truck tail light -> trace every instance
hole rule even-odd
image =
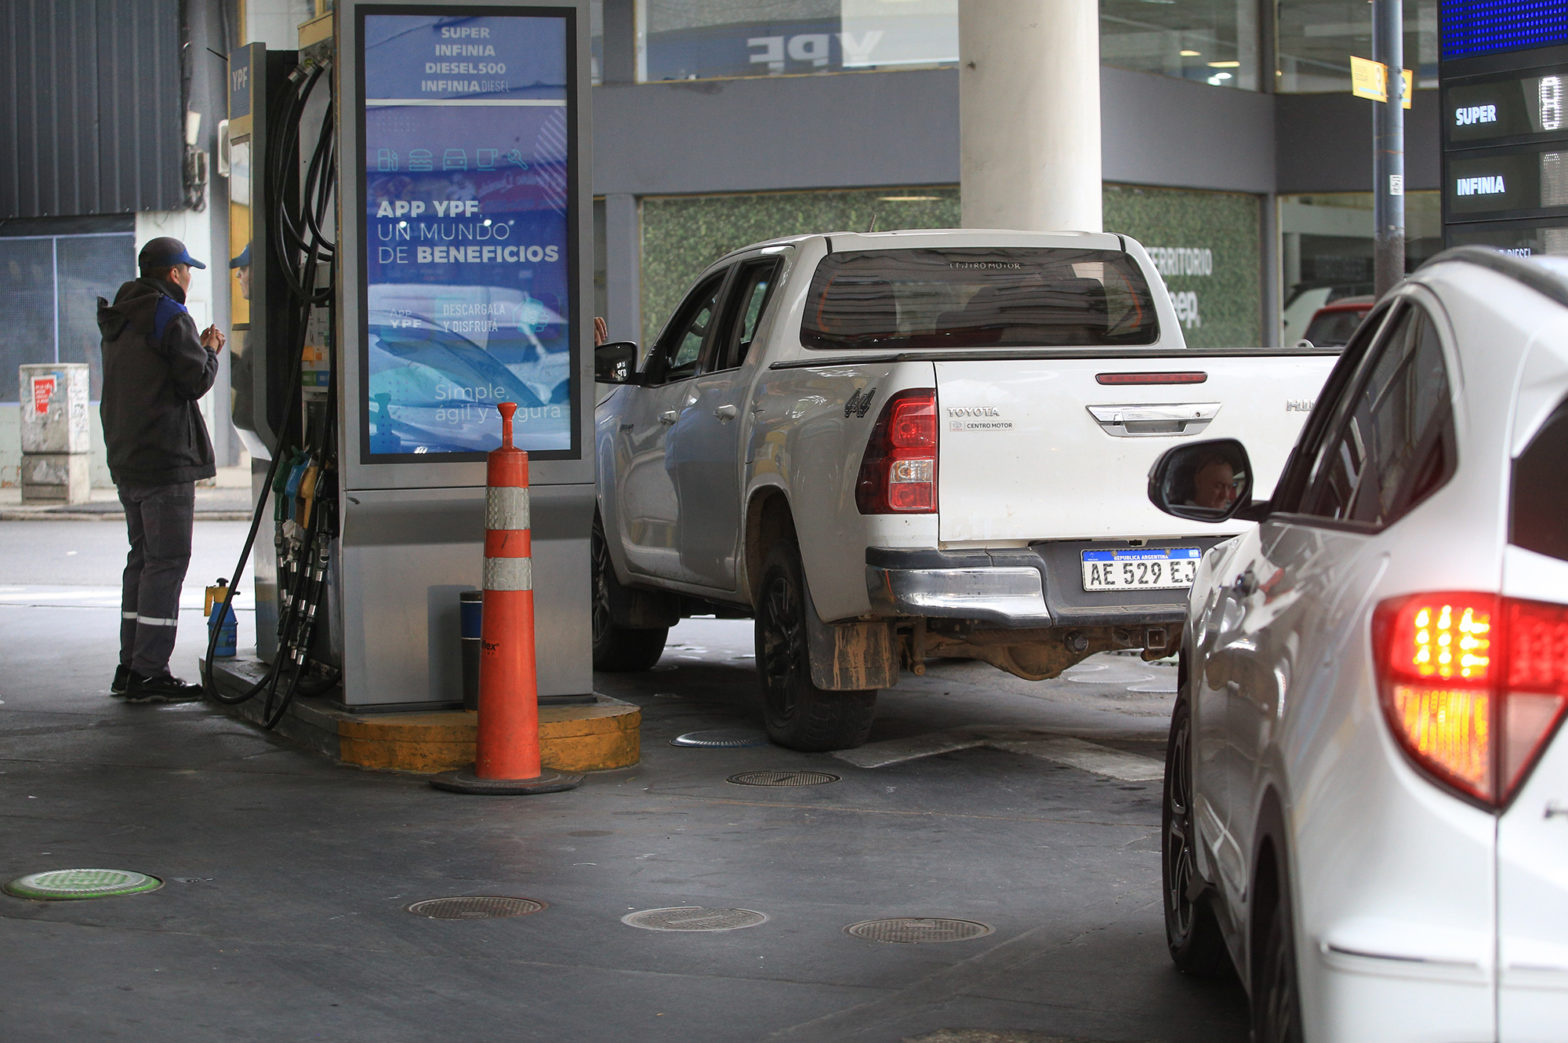
[[[1527,776],[1568,710],[1568,606],[1501,597],[1493,594],[1448,592],[1413,595],[1382,602],[1374,615],[1374,643],[1382,708],[1393,734],[1416,766],[1436,781],[1494,809],[1506,805]]]
[[[876,422],[863,456],[856,487],[856,504],[861,514],[889,514],[935,513],[937,509],[937,452],[938,432],[934,388],[901,391],[890,398]]]

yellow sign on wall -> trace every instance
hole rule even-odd
[[[1354,56],[1350,56],[1353,95],[1380,102],[1387,102],[1387,67],[1382,63]],[[1402,72],[1402,109],[1412,108],[1413,74],[1411,70],[1405,68]]]

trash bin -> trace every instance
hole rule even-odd
[[[460,592],[460,615],[462,666],[463,703],[465,710],[477,711],[479,699],[479,668],[481,649],[483,590],[469,590]]]

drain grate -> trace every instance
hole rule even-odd
[[[727,778],[728,782],[739,785],[773,787],[796,787],[821,785],[839,781],[839,776],[827,772],[809,771],[778,771],[761,770],[738,773]]]
[[[164,886],[161,879],[133,871],[110,869],[85,868],[47,871],[23,876],[5,884],[3,890],[16,897],[41,900],[68,900],[89,899],[154,891]]]
[[[728,931],[756,926],[769,920],[767,915],[755,910],[736,908],[670,907],[633,912],[621,918],[628,926],[657,931]]]
[[[768,741],[764,733],[751,729],[731,728],[689,732],[671,740],[670,744],[679,747],[725,748],[752,747],[766,745]]]
[[[905,917],[863,921],[844,928],[847,934],[867,940],[890,943],[927,943],[961,941],[981,937],[992,933],[993,928],[980,922],[949,918]]]
[[[439,919],[472,920],[524,916],[546,908],[545,904],[531,899],[499,896],[469,896],[432,899],[416,902],[406,907],[409,913],[429,918]]]

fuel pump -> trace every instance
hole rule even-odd
[[[237,588],[247,554],[257,556],[257,659],[205,663],[203,674],[216,698],[231,703],[264,696],[263,723],[276,724],[297,694],[321,695],[339,710],[363,712],[462,707],[461,595],[482,585],[486,457],[500,438],[499,402],[517,403],[516,446],[529,452],[539,701],[592,699],[589,541],[593,507],[590,182],[587,165],[589,0],[480,5],[440,0],[336,0],[300,29],[299,51],[284,55],[247,47],[230,64],[247,75],[243,100],[231,99],[231,141],[242,145],[251,178],[230,217],[234,242],[249,242],[231,262],[236,299],[243,259],[251,289],[242,318],[248,372],[235,379],[235,416],[255,457],[256,514],[230,590]]]
[[[242,573],[249,556],[256,551],[257,655],[267,667],[259,680],[238,684],[215,684],[212,640],[202,670],[209,691],[219,702],[238,703],[265,693],[264,725],[275,726],[298,691],[328,691],[339,681],[341,660],[328,629],[318,629],[336,529],[336,453],[331,349],[336,169],[330,45],[317,44],[296,52],[267,52],[260,44],[243,47],[231,60],[230,170],[231,174],[231,240],[245,244],[230,263],[237,350],[231,392],[234,420],[253,456],[256,513],[234,574]],[[270,519],[272,532],[257,547],[260,528]],[[220,611],[228,612],[229,592]]]

